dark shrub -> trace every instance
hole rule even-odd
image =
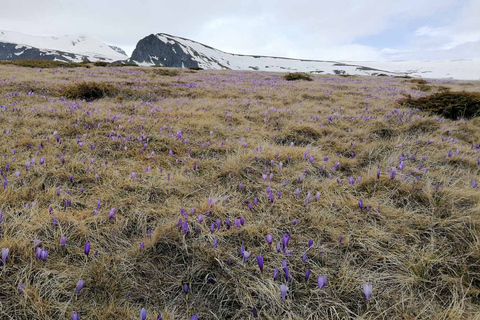
[[[174,69],[160,68],[155,70],[155,74],[162,76],[178,76],[180,74],[179,71]]]
[[[427,83],[427,81],[423,79],[412,79],[410,80],[409,81],[409,82],[414,83],[420,85],[426,85]]]
[[[199,67],[190,67],[187,69],[192,70],[198,71],[201,70],[205,70],[203,68]]]
[[[288,81],[302,80],[311,81],[314,79],[309,75],[305,73],[297,72],[293,73],[289,73],[284,76],[284,79]]]
[[[461,91],[463,92],[450,92],[439,92],[426,97],[416,98],[409,96],[399,101],[401,105],[413,108],[417,108],[429,112],[440,115],[446,118],[454,120],[461,118],[472,118],[480,115],[480,93]]]
[[[96,66],[101,67],[105,67],[109,65],[109,63],[102,61],[98,61],[93,64]]]
[[[98,99],[106,97],[111,97],[115,96],[119,92],[117,88],[110,84],[102,82],[81,82],[79,83],[75,83],[61,89],[60,92],[61,95],[69,99],[80,99],[88,101],[92,101]]]

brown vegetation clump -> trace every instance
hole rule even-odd
[[[399,101],[401,104],[408,107],[415,108],[435,114],[436,114],[449,119],[454,120],[461,118],[469,119],[480,115],[480,93],[476,92],[450,92],[447,90],[442,90],[442,91],[426,97],[414,98],[410,96]]]
[[[162,76],[176,76],[180,75],[180,72],[178,70],[166,68],[158,68],[160,69],[155,69],[155,74]]]
[[[304,80],[307,81],[313,81],[313,78],[309,75],[305,73],[300,72],[297,72],[293,73],[289,73],[284,76],[284,79],[288,81]]]
[[[76,83],[66,86],[60,90],[60,94],[66,98],[71,99],[78,99],[82,100],[91,101],[99,99],[106,97],[113,97],[120,91],[111,84],[103,82],[94,82],[92,81],[88,82],[84,82]]]
[[[98,62],[94,62],[94,66],[101,67],[106,67],[110,64],[108,62],[102,61],[96,61]]]

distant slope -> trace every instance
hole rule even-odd
[[[444,61],[410,61],[388,62],[355,62],[294,59],[277,57],[243,55],[227,53],[195,41],[162,33],[150,35],[140,40],[132,54],[130,61],[145,66],[159,65],[169,67],[197,67],[208,69],[252,70],[290,72],[304,72],[318,74],[378,75],[400,76],[405,75],[432,78],[472,79],[476,80],[480,79],[480,60]]]
[[[0,31],[0,60],[38,59],[80,62],[87,59],[91,61],[114,61],[127,59],[128,57],[124,51],[118,47],[110,46],[94,38],[83,36],[35,36],[9,31]]]

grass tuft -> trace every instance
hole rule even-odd
[[[408,107],[421,109],[421,110],[442,116],[449,119],[454,120],[461,118],[469,119],[480,115],[480,93],[476,92],[451,92],[443,90],[443,92],[439,92],[429,96],[417,98],[408,97],[400,100],[400,104]]]

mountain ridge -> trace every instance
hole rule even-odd
[[[359,75],[409,76],[431,78],[475,80],[480,80],[480,60],[464,60],[456,61],[452,60],[428,61],[341,61],[304,59],[257,55],[250,55],[229,53],[187,38],[175,36],[165,33],[152,33],[139,41],[129,61],[144,66],[189,67],[197,67],[209,69],[253,70],[283,72],[304,72],[316,74]]]
[[[87,60],[94,62],[97,61],[105,61],[110,62],[128,59],[128,55],[120,48],[115,46],[110,46],[95,38],[82,35],[42,36],[34,36],[12,31],[0,30],[0,59],[5,60],[33,59],[56,60],[70,62],[79,62]]]

